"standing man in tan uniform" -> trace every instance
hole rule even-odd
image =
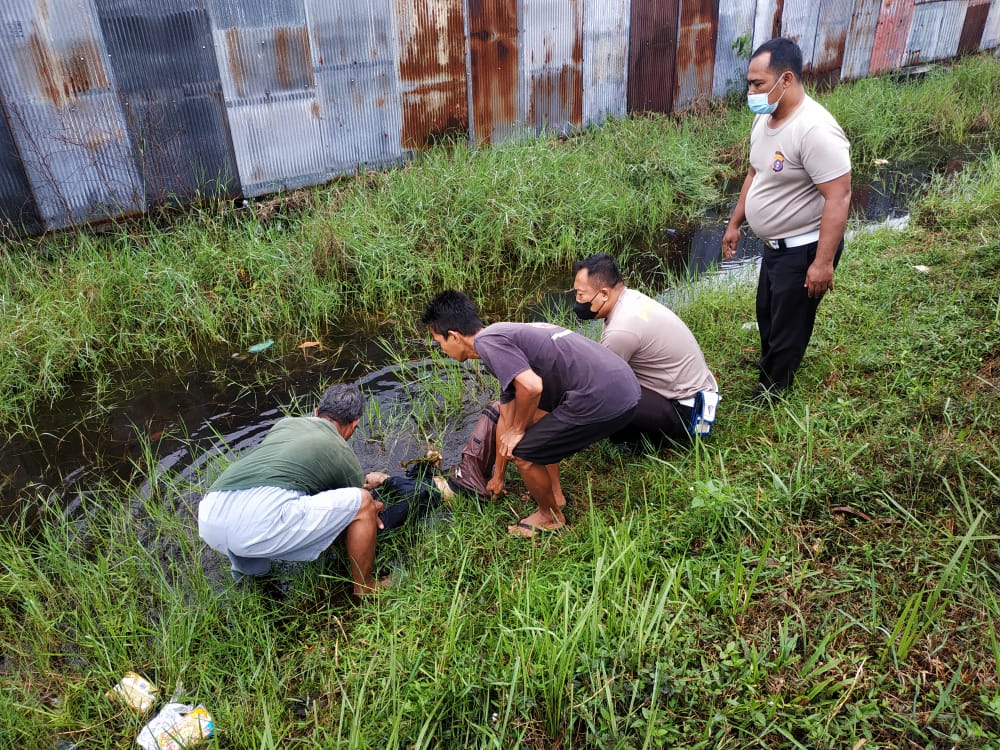
[[[677,315],[654,299],[624,285],[617,261],[609,254],[601,253],[577,262],[574,267],[575,314],[582,320],[599,319],[605,321],[600,342],[627,362],[639,381],[641,392],[639,404],[630,424],[609,438],[616,443],[630,443],[645,437],[657,444],[665,438],[683,444],[689,442],[694,434],[708,435],[718,401],[718,386],[691,331]]]
[[[736,252],[744,219],[765,245],[757,291],[756,312],[760,337],[759,382],[753,398],[766,401],[790,387],[811,338],[817,309],[823,295],[834,288],[834,271],[841,255],[851,196],[851,166],[848,139],[832,115],[805,92],[802,82],[802,55],[798,45],[789,39],[777,38],[764,43],[752,55],[748,69],[748,107],[757,114],[750,134],[750,166],[737,203],[726,228],[722,242],[725,258],[732,258]]]

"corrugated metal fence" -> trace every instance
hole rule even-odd
[[[635,111],[671,112],[742,87],[747,55],[760,43],[779,34],[798,40],[811,77],[851,79],[1000,46],[1000,0],[489,0],[3,0],[0,17],[0,220],[22,234],[137,213],[167,202],[188,203],[206,195],[253,196],[322,182],[357,169],[395,164],[446,134],[467,134],[473,144],[489,144],[550,130],[563,133]]]

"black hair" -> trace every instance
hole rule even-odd
[[[357,384],[339,383],[329,387],[322,395],[317,410],[317,415],[330,419],[341,425],[348,425],[361,417],[364,407],[364,398]]]
[[[583,269],[587,270],[589,280],[602,287],[615,288],[623,281],[619,267],[614,257],[606,253],[599,253],[579,261],[574,266],[574,275]]]
[[[439,293],[428,303],[420,321],[439,335],[446,336],[450,330],[463,335],[473,335],[484,327],[483,323],[474,304],[464,293],[454,290],[447,290]]]
[[[770,53],[768,69],[779,75],[787,71],[791,72],[799,82],[802,78],[803,60],[801,49],[795,42],[787,38],[779,37],[763,43],[752,53],[751,60],[765,53]]]

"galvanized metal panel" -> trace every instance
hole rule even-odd
[[[869,70],[869,75],[876,75],[898,68],[901,63],[914,10],[914,0],[883,0],[876,30]]]
[[[152,205],[170,201],[185,203],[204,195],[233,195],[238,193],[237,167],[230,137],[208,14],[202,0],[164,0],[151,5],[145,0],[96,0],[96,5],[132,141],[142,173],[146,203]]]
[[[666,113],[672,112],[676,77],[676,59],[679,13],[679,0],[632,0],[629,30],[628,106],[630,112],[652,111]]]
[[[844,53],[844,59],[841,71],[841,80],[850,80],[864,77],[868,72],[869,62],[875,40],[875,33],[881,8],[881,0],[856,0],[854,6],[851,18],[851,22]]]
[[[519,114],[518,0],[467,0],[469,48],[469,64],[471,87],[471,137],[476,144],[499,143],[516,134]]]
[[[814,0],[785,0],[781,9],[781,36],[794,40],[799,46],[802,52],[803,62],[803,74],[808,77],[812,75],[815,52],[815,44],[819,19],[820,5]]]
[[[402,97],[402,145],[407,148],[421,148],[431,144],[445,134],[467,132],[469,123],[468,88],[465,55],[465,23],[462,5],[451,0],[394,0],[399,37],[399,74]]]
[[[85,0],[65,0],[55,13],[47,5],[25,0],[7,0],[0,9],[0,29],[7,30],[0,38],[0,93],[4,100],[11,130],[45,226],[52,228],[139,211],[143,205],[141,180],[134,164],[125,121],[115,90],[93,4]]]
[[[1000,2],[993,0],[990,4],[990,9],[982,36],[980,50],[988,50],[1000,47]]]
[[[984,37],[984,33],[991,4],[991,0],[970,0],[967,8],[958,43],[957,54],[962,55],[977,52]]]
[[[19,235],[31,235],[39,233],[42,229],[42,221],[12,134],[8,124],[2,101],[0,101],[0,237],[8,234]]]
[[[812,62],[812,73],[814,80],[827,81],[835,81],[840,79],[845,50],[852,17],[853,0],[823,0],[820,4]]]
[[[523,118],[526,126],[537,134],[546,131],[568,134],[582,125],[583,93],[582,63],[583,49],[582,0],[523,0],[523,31],[521,38],[523,61],[524,89],[526,93],[526,110]]]
[[[757,0],[754,19],[752,48],[754,50],[768,40],[781,36],[782,30],[782,0]]]
[[[931,2],[916,5],[907,40],[902,62],[902,66],[911,66],[952,56],[957,52],[958,42],[968,0],[946,0],[942,2]]]
[[[324,140],[305,8],[302,2],[259,0],[208,0],[214,42],[236,161],[243,193],[252,196],[324,181],[330,174]]]
[[[748,64],[748,55],[752,52],[753,36],[752,31],[755,19],[754,4],[741,0],[720,0],[713,83],[713,96],[724,97],[736,92],[744,92],[746,88],[746,75]]]
[[[397,66],[398,52],[391,0],[346,0],[333,4],[320,0],[306,0],[314,42],[316,73],[320,91],[320,110],[324,125],[329,162],[337,173],[351,171],[359,165],[383,166],[402,160],[402,108]]]
[[[707,99],[712,96],[715,65],[715,56],[718,32],[719,0],[682,0],[680,7],[676,63],[676,77],[674,103],[674,110],[685,109],[698,99]]]
[[[584,124],[602,124],[607,117],[624,117],[627,109],[628,12],[628,0],[587,0],[583,14],[583,111],[582,116]]]

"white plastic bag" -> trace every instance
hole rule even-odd
[[[144,750],[180,750],[193,746],[204,738],[212,736],[214,732],[214,721],[203,705],[193,707],[187,704],[175,703],[168,703],[161,710],[140,732],[136,741]]]

